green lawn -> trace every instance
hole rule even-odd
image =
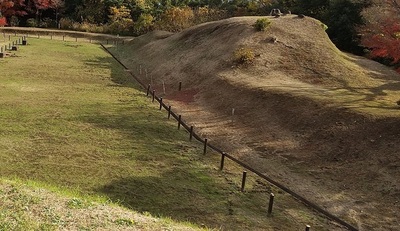
[[[152,103],[124,71],[99,45],[30,38],[27,46],[21,46],[16,55],[0,60],[0,176],[4,179],[16,179],[23,182],[27,181],[58,188],[58,192],[75,191],[83,195],[101,196],[128,208],[142,212],[148,212],[155,216],[168,217],[178,221],[189,221],[199,225],[230,230],[302,230],[307,223],[319,230],[329,230],[329,223],[283,193],[276,193],[276,205],[273,217],[267,217],[265,213],[271,186],[254,181],[255,177],[249,174],[248,193],[239,193],[241,169],[227,166],[224,172],[218,172],[218,155],[203,156],[201,144],[188,142],[187,132],[176,130],[176,123],[167,122],[166,113],[158,111],[156,103]]]

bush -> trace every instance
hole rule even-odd
[[[322,23],[321,22],[321,26],[325,31],[329,28],[328,27],[326,24]]]
[[[183,7],[172,7],[168,9],[160,16],[160,20],[157,22],[156,27],[157,29],[170,31],[173,32],[177,32],[187,28],[193,25],[194,12],[193,12],[192,8],[191,8],[187,6]]]
[[[38,25],[38,24],[35,18],[29,18],[28,20],[27,18],[26,25],[26,26],[31,27],[37,27]]]
[[[246,64],[245,65],[251,64],[253,63],[255,58],[255,54],[253,50],[250,48],[243,47],[238,49],[234,52],[234,62],[240,65]]]
[[[49,18],[46,18],[42,19],[39,23],[39,27],[44,28],[56,28],[57,26],[55,20],[53,20]]]
[[[19,26],[20,21],[17,16],[11,16],[9,25],[13,27]]]
[[[0,27],[2,27],[6,25],[7,25],[7,21],[5,17],[0,17]]]
[[[132,34],[133,28],[134,28],[134,24],[132,20],[126,19],[123,20],[115,21],[108,24],[104,27],[106,33],[116,34],[123,35],[128,35]]]
[[[261,18],[263,19],[258,19],[254,25],[254,26],[257,30],[258,31],[265,31],[266,29],[271,23],[267,18]]]
[[[67,18],[63,18],[59,20],[60,29],[67,29],[71,30],[87,32],[98,33],[107,33],[107,26],[103,25],[92,24],[86,21],[81,23],[73,21],[72,19]]]
[[[72,19],[66,18],[61,18],[59,21],[60,29],[72,29],[73,27],[74,21]]]

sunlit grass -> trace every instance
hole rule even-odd
[[[329,229],[321,222],[322,218],[295,201],[285,193],[280,193],[273,217],[267,219],[265,211],[271,186],[263,189],[262,193],[250,190],[261,186],[259,182],[249,180],[249,193],[240,193],[238,189],[240,184],[229,178],[240,179],[240,168],[230,166],[223,173],[217,170],[219,157],[215,155],[203,156],[201,145],[187,141],[187,133],[176,130],[176,123],[167,122],[165,111],[160,113],[134,82],[124,71],[99,45],[29,38],[27,46],[22,46],[15,56],[0,60],[0,177],[26,182],[36,182],[40,185],[48,185],[61,192],[71,190],[86,195],[105,197],[118,204],[142,212],[148,212],[156,216],[167,217],[180,221],[188,221],[209,227],[237,230],[250,229],[274,230],[278,227],[287,230],[302,229],[304,224],[309,223],[320,230]],[[309,215],[293,220],[293,208]]]

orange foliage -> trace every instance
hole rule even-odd
[[[7,22],[5,17],[1,17],[0,20],[0,27],[7,25]]]
[[[24,6],[24,0],[0,0],[0,15],[3,16],[7,16],[5,17],[16,15],[25,15],[26,13],[25,11],[18,9],[23,6]]]
[[[371,58],[382,58],[391,60],[393,65],[399,66],[400,64],[400,0],[383,0],[375,1],[380,3],[367,10],[366,15],[367,21],[367,25],[361,29],[362,35],[362,45],[369,48],[371,52],[370,53]],[[400,67],[396,70],[400,73]]]
[[[0,12],[4,13],[2,12],[4,12],[8,9],[13,7],[14,6],[14,2],[11,0],[0,0]]]
[[[187,7],[173,7],[168,9],[162,14],[161,19],[158,26],[164,29],[165,30],[173,31],[173,32],[182,30],[193,25],[193,20],[194,14],[193,10],[189,7],[185,6]]]
[[[380,24],[379,33],[370,34],[364,37],[362,43],[363,45],[370,48],[372,57],[392,58],[394,63],[400,62],[400,22],[392,19],[387,19],[386,21]]]

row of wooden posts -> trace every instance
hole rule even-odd
[[[358,231],[358,229],[352,225],[318,205],[309,200],[295,192],[279,182],[267,176],[261,172],[236,158],[229,154],[224,152],[217,147],[209,143],[207,143],[207,139],[203,139],[193,132],[193,126],[187,126],[182,120],[181,114],[179,116],[172,112],[171,106],[166,106],[162,101],[162,97],[158,98],[155,94],[154,89],[152,92],[153,100],[152,98],[153,103],[156,98],[160,103],[160,111],[163,107],[168,110],[168,119],[172,115],[178,122],[178,129],[181,125],[188,131],[190,131],[190,135],[189,139],[195,137],[199,141],[204,144],[204,148],[203,152],[206,154],[207,146],[221,154],[221,165],[220,169],[223,170],[224,161],[225,157],[226,157],[239,165],[255,174],[276,186],[298,200],[316,211],[324,215],[331,220],[336,222],[351,231]],[[102,44],[100,44],[116,61],[120,63],[137,82],[146,90],[147,87],[147,95],[151,94],[150,93],[150,86],[142,82],[137,76],[132,73],[133,72]],[[142,74],[142,67],[141,63],[138,67],[139,75],[140,77]],[[182,82],[179,82],[178,90],[182,90]],[[306,230],[310,230],[310,226],[306,225]],[[272,208],[272,203],[268,206]],[[147,78],[147,69],[145,69]],[[231,113],[234,114],[234,108]],[[164,92],[165,94],[165,87]],[[164,81],[163,84],[164,87]]]
[[[123,39],[106,39],[103,41],[107,44],[117,45],[120,44],[124,45],[125,44],[125,40]],[[78,42],[80,38],[84,40],[85,39],[91,43],[94,41],[100,41],[96,39],[92,39],[92,37],[85,38],[71,35],[69,37],[73,37],[75,40],[75,42]],[[41,38],[41,34],[37,33],[36,35],[31,35],[28,33],[23,36],[26,38],[32,37],[36,38],[35,37],[39,39]],[[58,36],[61,37],[62,37],[62,41],[66,41],[66,37],[68,37],[69,36],[63,35]],[[53,40],[53,36],[55,39],[56,35],[53,33],[49,35],[46,36],[50,36],[50,39]],[[3,32],[3,37],[6,38],[6,34],[7,33]],[[11,40],[11,36],[12,35],[8,34],[9,41]],[[18,33],[14,32],[14,36],[17,36],[17,34]]]
[[[182,124],[185,127],[190,129],[188,129],[189,135],[189,141],[192,141],[193,137],[196,137],[199,141],[203,143],[203,154],[205,155],[207,152],[207,146],[209,146],[208,139],[206,138],[203,140],[198,136],[194,133],[194,127],[192,126],[188,126],[183,122],[182,117],[181,115],[176,116],[176,114],[172,112],[171,106],[166,106],[163,102],[163,98],[161,97],[158,98],[156,95],[156,90],[151,90],[151,85],[149,84],[147,88],[146,95],[148,97],[151,93],[152,101],[153,103],[156,99],[159,103],[159,110],[162,110],[163,106],[167,110],[168,114],[168,118],[169,120],[172,114],[174,118],[176,118],[178,123],[177,128],[179,130]],[[267,212],[267,215],[270,216],[272,215],[274,200],[275,196],[274,193],[270,193],[269,196],[269,200]],[[245,191],[245,188],[247,176],[247,171],[243,171],[240,191],[243,192]],[[222,152],[220,166],[220,171],[222,171],[224,167],[225,159],[227,155],[226,153]],[[182,82],[179,82],[178,87],[178,91],[182,91]],[[310,225],[306,225],[305,231],[310,231],[311,226]]]
[[[10,42],[9,43],[8,45],[0,46],[0,58],[4,58],[5,56],[5,52],[8,51],[17,51],[19,45],[27,45],[27,42],[26,37],[22,37],[14,41]],[[11,36],[9,36],[9,41],[11,41]]]

